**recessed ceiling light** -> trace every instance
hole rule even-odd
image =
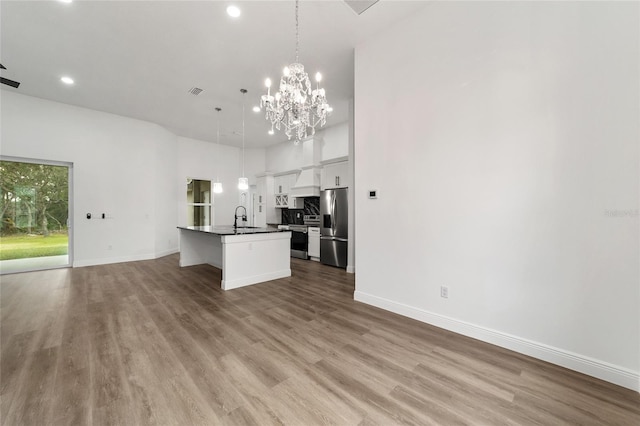
[[[70,3],[74,0],[57,0],[64,3]]]
[[[268,132],[269,135],[273,135],[274,134],[274,130],[272,129],[271,128]]]
[[[62,76],[60,80],[64,83],[69,85],[74,84],[74,80],[71,78],[67,76]]]
[[[258,106],[254,106],[253,109],[253,111],[257,113],[261,111],[260,107]]]
[[[235,18],[239,17],[241,15],[241,11],[238,7],[234,5],[229,5],[226,10],[228,15]]]

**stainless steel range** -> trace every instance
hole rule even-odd
[[[292,234],[291,239],[291,257],[299,258],[304,259],[308,259],[308,225],[288,225],[290,230]]]
[[[320,224],[320,215],[304,215],[303,217],[303,221],[304,225],[311,226],[319,226]]]
[[[286,229],[292,231],[291,242],[291,257],[304,259],[308,259],[308,226],[319,226],[320,222],[320,215],[304,215],[303,224],[298,224],[280,225],[278,229]]]

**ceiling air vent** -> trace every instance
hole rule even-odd
[[[199,94],[204,90],[197,87],[192,87],[192,88],[188,90],[188,92],[195,96],[199,95]]]
[[[379,1],[380,0],[344,0],[347,5],[352,9],[359,15],[361,14],[373,5]]]

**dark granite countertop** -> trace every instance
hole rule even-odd
[[[214,234],[219,235],[243,235],[265,233],[288,232],[288,231],[275,228],[253,227],[241,227],[235,228],[231,226],[180,226],[177,228],[181,229]]]

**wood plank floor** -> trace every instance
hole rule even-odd
[[[592,425],[640,425],[640,395],[629,390],[353,301],[354,277],[339,269],[292,258],[293,277],[225,292],[219,289],[220,271],[207,265],[179,269],[177,254],[156,260],[9,275],[1,277],[1,348],[0,411],[2,425],[197,425],[313,425],[320,424],[353,425],[429,424],[446,425],[548,425],[569,424]]]

